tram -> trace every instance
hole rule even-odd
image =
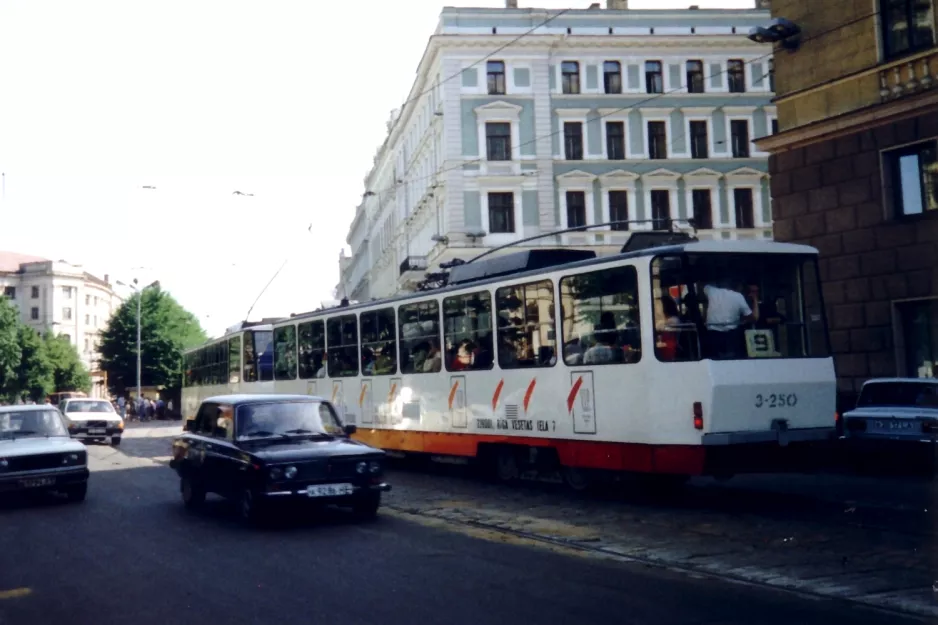
[[[833,437],[835,429],[835,378],[818,271],[818,250],[808,246],[762,241],[676,241],[626,247],[617,255],[600,257],[586,250],[535,248],[453,266],[446,287],[392,298],[301,314],[272,324],[272,385],[277,393],[308,393],[332,400],[347,422],[358,425],[357,438],[395,455],[422,454],[441,459],[479,460],[506,481],[532,469],[558,470],[572,487],[583,487],[599,474],[640,473],[679,477],[777,470],[797,465],[797,458]]]
[[[228,329],[223,337],[214,339],[199,347],[188,350],[183,354],[184,366],[182,397],[182,413],[184,420],[193,419],[202,400],[211,396],[238,393],[274,393],[273,368],[272,328],[271,324],[243,322]]]

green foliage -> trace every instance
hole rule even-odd
[[[206,336],[196,317],[186,310],[168,293],[155,286],[144,290],[140,300],[141,312],[141,385],[146,386],[163,386],[176,389],[180,384],[182,373],[182,351],[206,342]],[[121,305],[111,318],[107,327],[101,334],[100,352],[101,356],[100,367],[107,372],[109,389],[117,395],[136,386],[137,336],[137,310],[139,294],[135,294]]]
[[[21,322],[18,312],[5,298],[0,298],[0,400],[11,401],[18,399],[40,402],[52,392],[74,390],[89,392],[91,388],[90,376],[82,363],[76,350],[67,338],[49,333],[42,337],[34,330]]]

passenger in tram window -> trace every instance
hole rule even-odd
[[[435,373],[440,371],[442,367],[442,357],[438,343],[435,339],[431,339],[430,343],[426,343],[427,349],[426,355],[422,365],[423,372],[428,373]]]
[[[601,314],[600,323],[595,327],[594,334],[596,343],[587,350],[583,358],[583,364],[587,365],[596,364],[606,364],[624,361],[624,354],[617,346],[617,332],[615,318],[612,312],[606,311]]]
[[[659,358],[663,361],[673,361],[677,359],[679,331],[679,327],[681,323],[680,312],[678,305],[670,295],[665,295],[659,298],[655,317],[662,320],[656,326],[656,333],[657,337],[656,346]]]
[[[576,366],[582,364],[583,358],[583,349],[581,341],[579,338],[574,338],[566,343],[564,346],[564,362],[569,366]]]
[[[494,360],[492,337],[491,332],[483,335],[478,336],[479,343],[473,346],[471,360],[470,368],[476,370],[486,370],[492,367]]]
[[[375,358],[373,350],[369,348],[364,348],[362,351],[362,375],[367,376],[372,376],[375,372]]]
[[[742,293],[742,284],[738,291],[730,286],[725,280],[721,285],[707,284],[703,286],[702,291],[707,301],[706,320],[710,357],[720,359],[740,358],[746,352],[742,325],[759,321],[758,290],[749,289],[749,303]]]

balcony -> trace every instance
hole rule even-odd
[[[426,256],[408,256],[400,265],[400,272],[398,280],[398,286],[403,289],[410,289],[415,287],[417,283],[423,280],[426,271],[428,267],[428,260]]]
[[[938,50],[933,49],[906,59],[896,61],[890,66],[879,70],[879,93],[881,102],[886,102],[933,89],[938,83]]]

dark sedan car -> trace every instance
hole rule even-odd
[[[323,398],[301,395],[228,395],[209,398],[202,402],[195,418],[187,422],[185,432],[173,440],[173,458],[170,465],[180,475],[182,498],[188,508],[198,507],[210,492],[238,501],[241,517],[248,522],[258,521],[266,510],[277,503],[318,502],[349,506],[361,517],[374,517],[380,507],[381,493],[391,489],[383,480],[385,452],[348,438],[355,426],[343,426],[333,406]]]

